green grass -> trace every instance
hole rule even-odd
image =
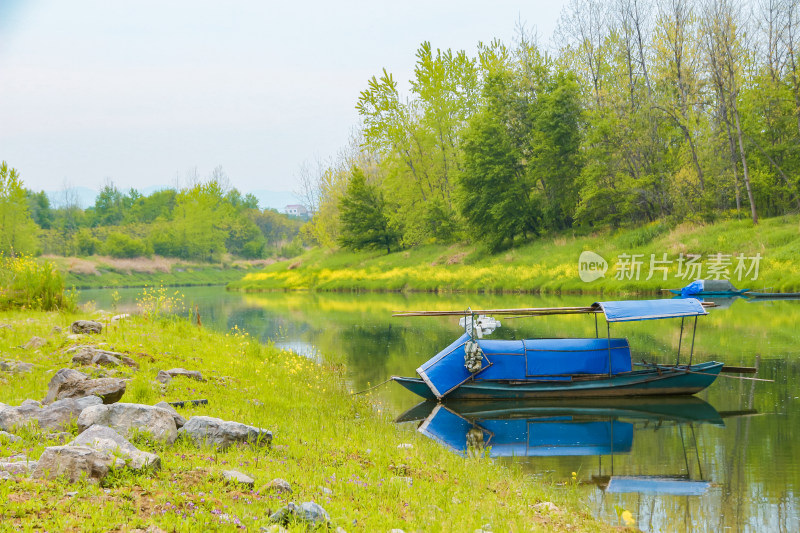
[[[46,260],[52,262],[63,274],[65,286],[80,289],[105,288],[125,288],[163,285],[178,286],[223,285],[240,279],[248,272],[265,261],[228,261],[221,263],[202,263],[186,262],[154,256],[150,258],[116,259],[107,257],[93,256],[84,258],[53,256],[47,256]]]
[[[678,276],[678,260],[681,254],[701,254],[704,272],[700,277],[709,278],[707,268],[712,254],[730,254],[729,279],[740,288],[767,289],[771,291],[800,291],[800,264],[796,259],[800,251],[800,215],[765,219],[755,228],[748,220],[726,221],[708,225],[683,224],[672,229],[660,222],[633,229],[599,232],[585,236],[567,234],[545,237],[508,251],[492,255],[477,245],[423,246],[390,254],[335,251],[316,249],[292,260],[273,264],[229,284],[229,289],[247,291],[292,290],[348,291],[353,290],[378,291],[598,293],[654,293],[663,288],[679,288],[696,278]],[[579,277],[578,259],[582,251],[595,251],[609,263],[605,277],[586,284]],[[639,280],[618,276],[619,254],[642,254]],[[752,281],[752,274],[737,280],[736,267],[738,254],[743,254],[746,268],[751,265],[751,257],[761,254],[758,279]],[[666,252],[669,261],[667,279],[658,271],[648,280],[651,255],[659,261]]]
[[[101,271],[99,275],[89,274],[67,273],[65,277],[65,285],[79,289],[142,287],[152,285],[185,286],[222,285],[242,278],[247,270],[239,268],[210,267],[192,267],[164,272],[149,273],[143,272],[130,272],[109,270]]]
[[[107,327],[100,336],[79,342],[106,342],[108,349],[129,353],[142,367],[131,379],[123,401],[151,403],[207,397],[210,405],[182,410],[184,417],[202,414],[256,425],[274,431],[273,446],[269,449],[233,448],[223,452],[199,448],[181,440],[168,447],[137,440],[135,444],[161,455],[163,469],[155,474],[114,473],[101,486],[27,480],[0,483],[0,530],[39,531],[120,531],[155,524],[167,531],[234,531],[236,519],[252,532],[267,524],[266,517],[289,502],[316,501],[347,531],[387,531],[396,527],[409,531],[472,531],[489,523],[493,531],[604,531],[612,528],[592,520],[575,487],[550,485],[523,472],[516,464],[496,464],[484,457],[461,458],[413,431],[394,425],[381,407],[365,396],[350,396],[342,363],[331,361],[321,364],[257,342],[237,329],[223,335],[196,328],[183,319],[165,319],[155,312]],[[77,316],[61,313],[9,311],[0,314],[0,324],[11,324],[12,329],[0,329],[0,349],[5,357],[35,363],[35,371],[20,376],[0,375],[0,401],[14,406],[29,398],[42,399],[54,371],[69,364],[70,356],[64,352],[76,342],[51,331],[55,325],[64,328]],[[209,380],[205,383],[175,378],[164,391],[152,382],[159,369],[178,367],[201,370]],[[35,460],[47,445],[41,434],[21,431],[24,442],[2,447],[0,457],[23,452]],[[257,479],[254,491],[222,483],[218,472],[225,469],[238,469]],[[272,478],[288,479],[295,492],[290,495],[271,494],[264,487]],[[48,343],[35,353],[18,348],[34,335],[45,337]],[[541,501],[552,501],[564,511],[556,514],[532,507]],[[397,448],[400,443],[411,443],[413,448]],[[396,477],[411,477],[411,486]],[[289,529],[302,532],[301,525]]]

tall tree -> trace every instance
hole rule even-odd
[[[432,233],[432,228],[448,228],[453,218],[452,192],[455,177],[462,167],[461,135],[467,119],[477,108],[480,95],[478,71],[475,59],[468,57],[465,52],[434,50],[429,42],[425,42],[418,48],[410,99],[401,99],[395,79],[384,69],[382,76],[370,78],[367,89],[360,94],[357,109],[362,118],[365,148],[378,155],[384,190],[400,208],[392,215],[404,229],[404,242],[414,243],[445,239],[445,235]]]
[[[754,224],[758,224],[758,215],[751,182],[745,146],[745,141],[739,109],[739,99],[744,77],[744,66],[750,53],[750,48],[742,41],[749,36],[742,5],[735,0],[707,0],[703,14],[703,30],[702,35],[705,49],[707,65],[718,101],[718,117],[725,125],[728,136],[732,164],[736,164],[736,152],[742,167],[742,175],[750,206],[751,217]]]
[[[341,234],[338,241],[342,246],[355,250],[368,249],[373,248],[386,250],[387,254],[391,252],[391,248],[399,243],[400,232],[392,226],[386,212],[386,205],[382,192],[376,185],[367,183],[366,177],[361,169],[353,167],[346,192],[340,201],[340,208]]]
[[[9,167],[3,160],[0,164],[0,253],[7,255],[16,255],[20,253],[30,254],[36,251],[38,243],[38,229],[29,212],[25,189],[23,187],[18,170]]]
[[[110,179],[107,179],[103,187],[96,198],[94,208],[94,226],[100,226],[117,225],[122,222],[125,214],[125,207],[123,201],[123,195]]]
[[[26,194],[28,201],[29,210],[34,221],[40,228],[49,230],[54,220],[54,214],[51,205],[50,199],[44,191],[36,193],[26,189]]]
[[[705,189],[705,174],[700,162],[700,156],[696,141],[700,116],[700,81],[698,76],[699,64],[699,43],[696,37],[698,26],[696,17],[689,0],[662,0],[657,6],[657,22],[655,31],[654,62],[657,73],[658,94],[653,96],[653,107],[662,113],[677,126],[688,147],[692,165],[697,178],[697,197],[701,196]]]
[[[470,234],[476,236],[494,251],[513,244],[516,237],[526,238],[539,232],[541,220],[541,202],[535,190],[535,179],[524,163],[530,146],[531,125],[527,99],[513,70],[511,55],[506,48],[495,44],[482,50],[482,63],[486,71],[484,87],[485,108],[472,117],[464,137],[464,169],[459,179],[458,198],[461,213],[470,225]]]

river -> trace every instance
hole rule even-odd
[[[758,377],[775,381],[770,383],[722,377],[690,402],[658,402],[638,400],[610,403],[592,401],[543,411],[537,405],[492,412],[433,411],[424,407],[407,414],[420,400],[392,382],[376,389],[374,396],[384,410],[410,420],[400,424],[412,432],[420,429],[457,453],[474,453],[475,438],[492,448],[484,450],[499,461],[516,462],[533,476],[580,488],[594,515],[610,523],[619,523],[619,513],[628,509],[643,531],[800,531],[800,462],[795,460],[800,449],[800,301],[753,302],[742,299],[726,302],[699,320],[693,361],[719,360],[733,366],[758,366]],[[590,305],[595,298],[584,296],[278,293],[254,294],[229,293],[220,287],[180,288],[187,311],[197,306],[204,327],[227,332],[236,325],[261,340],[309,356],[346,364],[352,390],[362,390],[380,383],[392,375],[415,376],[415,369],[461,334],[456,317],[391,318],[392,311]],[[679,339],[679,319],[613,325],[613,336],[629,338],[634,360],[674,362]],[[506,319],[491,338],[506,339],[544,337],[595,336],[595,321],[587,315]],[[79,298],[103,310],[134,311],[140,289],[120,289],[115,299],[111,290],[84,290]]]

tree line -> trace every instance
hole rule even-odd
[[[800,211],[800,85],[798,67],[800,39],[800,2],[796,0],[612,0],[572,0],[564,9],[554,37],[555,46],[546,49],[522,27],[511,46],[499,41],[480,43],[474,58],[463,51],[435,50],[427,41],[419,47],[409,95],[401,96],[396,79],[386,70],[369,80],[356,105],[361,121],[349,146],[330,162],[301,167],[302,193],[315,217],[301,230],[306,241],[325,246],[388,249],[434,242],[479,241],[496,251],[544,233],[566,229],[616,227],[660,220],[709,222],[735,216],[753,220]]]
[[[302,248],[295,238],[303,221],[269,209],[259,210],[258,201],[252,194],[243,195],[230,185],[220,166],[205,180],[193,179],[193,184],[182,188],[170,188],[143,195],[134,188],[124,193],[108,180],[97,196],[94,205],[82,210],[68,188],[60,205],[53,207],[47,194],[26,189],[17,170],[2,162],[0,166],[0,254],[8,255],[41,253],[68,256],[106,255],[121,258],[158,255],[196,261],[220,261],[226,254],[249,259],[257,259],[275,255],[291,256],[301,252]]]

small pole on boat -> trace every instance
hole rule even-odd
[[[608,374],[610,378],[612,375],[612,366],[611,368],[612,360],[611,352],[610,329],[610,324],[607,320],[607,327],[608,349]]]
[[[597,313],[594,313],[595,324],[596,334],[596,338],[599,338],[598,321],[598,317]]]
[[[682,317],[681,322],[678,350],[677,354],[676,367],[679,365],[681,348],[683,331],[684,331],[684,325],[685,317]]]
[[[695,316],[691,346],[689,364],[690,367],[692,363],[693,354],[693,350],[695,338],[697,322],[697,316]]]

